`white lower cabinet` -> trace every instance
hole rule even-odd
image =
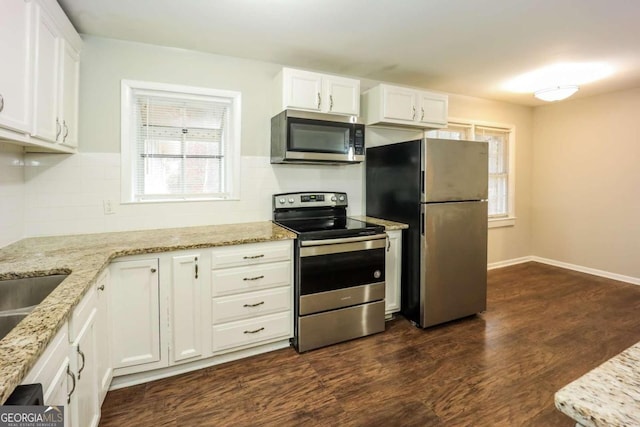
[[[401,274],[402,230],[391,230],[386,232],[388,236],[388,242],[385,263],[385,313],[388,317],[393,313],[400,311],[401,307]]]
[[[113,376],[113,372],[111,350],[111,344],[109,338],[110,318],[110,299],[111,289],[110,282],[109,271],[107,268],[98,279],[95,287],[97,295],[97,313],[95,330],[96,336],[96,351],[97,355],[96,366],[96,370],[98,385],[98,392],[99,404],[101,405],[105,398]]]
[[[208,320],[207,314],[209,309],[207,302],[210,297],[205,285],[209,278],[209,272],[207,260],[203,259],[202,254],[200,252],[171,256],[171,267],[172,275],[170,284],[171,294],[169,298],[170,312],[171,362],[176,363],[184,361],[190,361],[202,357],[205,353],[206,335]]]
[[[293,332],[292,275],[292,242],[273,242],[257,245],[243,245],[212,249],[213,268],[211,285],[212,301],[212,349],[215,354],[239,349],[260,343],[291,337]],[[222,258],[231,261],[226,263],[215,262]],[[232,259],[228,254],[235,254]]]
[[[267,349],[266,344],[287,343],[293,332],[292,258],[293,254],[293,240],[237,245],[157,254],[157,258],[131,256],[116,260],[110,265],[111,303],[110,341],[112,346],[115,386],[138,383],[246,356],[253,347]],[[225,358],[215,359],[224,353]],[[237,355],[227,355],[237,351]]]
[[[65,426],[82,427],[92,427],[98,425],[100,418],[100,407],[111,381],[111,363],[106,330],[107,326],[108,308],[104,303],[104,292],[108,292],[109,286],[108,271],[104,271],[98,278],[94,287],[90,289],[75,308],[69,321],[63,325],[34,366],[24,379],[22,384],[39,383],[43,384],[44,401],[46,405],[64,406],[65,418]]]
[[[65,426],[71,426],[69,414],[70,406],[68,400],[75,384],[75,377],[70,370],[69,363],[69,353],[68,324],[65,323],[42,354],[36,363],[23,380],[22,384],[29,384],[38,383],[42,384],[43,390],[44,404],[48,405],[63,406],[65,415]]]
[[[131,372],[136,372],[166,366],[166,357],[162,357],[160,349],[160,314],[159,271],[158,258],[141,258],[137,259],[115,262],[110,265],[111,289],[110,307],[112,308],[110,327],[110,338],[114,375]]]

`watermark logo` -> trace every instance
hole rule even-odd
[[[64,406],[32,406],[10,405],[0,406],[0,427],[64,427]]]

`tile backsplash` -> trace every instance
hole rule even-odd
[[[345,191],[349,195],[349,215],[360,215],[363,211],[363,165],[332,166],[314,165],[271,165],[268,157],[243,156],[241,164],[241,186],[240,200],[129,204],[122,204],[120,197],[120,153],[80,153],[73,155],[25,154],[24,175],[25,179],[24,228],[26,236],[35,236],[102,232],[232,223],[270,220],[272,216],[271,196],[275,193],[291,191]],[[106,199],[112,201],[114,214],[105,214],[103,204]]]
[[[0,247],[7,245],[24,237],[25,189],[25,182],[23,169],[24,155],[22,151],[22,147],[2,142],[0,142],[0,199],[1,203],[0,214]]]

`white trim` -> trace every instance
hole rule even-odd
[[[515,226],[516,221],[516,217],[505,217],[499,218],[501,217],[491,218],[491,216],[488,220],[488,228],[493,228],[506,227]]]
[[[109,391],[141,384],[177,375],[202,369],[228,362],[245,358],[252,356],[290,347],[290,342],[288,337],[286,339],[246,349],[206,358],[187,363],[152,370],[114,377],[109,388]]]
[[[529,262],[533,260],[533,256],[522,257],[513,259],[500,261],[491,263],[488,264],[487,269],[491,270],[524,263]]]
[[[132,204],[157,202],[214,201],[240,200],[241,132],[242,98],[241,92],[236,91],[151,82],[122,79],[121,84],[121,204]],[[227,186],[226,197],[217,197],[210,195],[203,197],[178,197],[156,198],[144,200],[135,200],[133,172],[135,168],[135,145],[130,143],[129,137],[135,132],[131,114],[133,90],[141,90],[145,91],[158,92],[167,92],[172,97],[183,99],[224,98],[230,104],[231,118],[228,128],[228,138],[234,142],[231,146],[225,142],[228,160],[225,179]]]
[[[636,285],[640,285],[640,278],[632,277],[597,269],[545,258],[532,255],[513,259],[489,263],[487,269],[491,270],[510,266],[528,262],[536,262],[549,265],[593,275],[619,281]]]
[[[610,279],[628,283],[636,285],[640,285],[640,278],[632,277],[597,269],[582,266],[564,262],[540,257],[535,256],[531,256],[531,261],[537,262],[554,266],[585,273]]]

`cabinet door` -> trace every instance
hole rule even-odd
[[[322,109],[326,112],[338,114],[359,115],[360,105],[360,81],[353,79],[330,76],[325,76],[323,83],[324,92]]]
[[[384,118],[388,119],[412,121],[416,119],[417,115],[417,95],[416,91],[399,87],[387,86],[383,86],[383,114]]]
[[[317,73],[291,69],[283,69],[283,100],[284,108],[302,109],[306,110],[321,111],[322,97],[322,75]]]
[[[36,4],[35,58],[34,112],[33,120],[34,124],[32,135],[50,142],[57,142],[62,134],[62,123],[58,113],[58,88],[60,57],[59,48],[60,40],[56,27],[40,6]]]
[[[31,51],[29,43],[31,28],[31,4],[21,0],[3,0],[0,15],[0,57],[2,61],[0,72],[0,127],[26,133],[30,131],[29,115],[31,78]]]
[[[96,368],[96,347],[95,324],[97,310],[94,308],[91,314],[77,337],[72,344],[70,358],[70,367],[76,378],[76,388],[71,397],[70,407],[71,425],[79,427],[93,427],[98,425],[100,414],[98,399]]]
[[[157,362],[161,360],[160,345],[159,288],[158,271],[158,259],[148,259],[146,260],[113,262],[110,269],[111,299],[110,303],[111,313],[111,320],[110,337],[112,356],[112,364],[114,369]]]
[[[62,134],[58,141],[70,147],[77,147],[78,143],[77,127],[78,119],[78,96],[79,74],[79,53],[69,44],[64,42],[61,51],[61,55],[62,66],[60,67],[62,74],[62,79],[60,79],[60,88],[61,98],[59,101],[59,106],[62,118]]]
[[[401,291],[400,285],[401,281],[401,255],[402,237],[400,229],[399,230],[387,231],[388,237],[388,243],[385,262],[385,314],[389,314],[400,311]]]
[[[202,287],[204,283],[201,279],[202,272],[199,267],[199,260],[203,260],[200,253],[172,257],[171,306],[171,327],[172,343],[171,348],[173,361],[177,362],[196,357],[201,357],[203,353],[202,344],[203,327],[202,316],[203,291]]]
[[[72,374],[69,364],[69,359],[68,356],[60,366],[59,366],[53,381],[49,389],[44,391],[44,404],[51,406],[64,406],[64,423],[65,427],[71,425],[71,419],[69,411],[68,399],[72,391],[75,386],[75,374]]]
[[[99,399],[99,405],[103,402],[111,382],[113,370],[111,364],[112,362],[108,326],[110,322],[110,306],[109,302],[110,293],[109,272],[107,269],[100,277],[96,283],[97,301],[97,316],[95,329],[97,340],[97,358],[96,363]]]
[[[444,95],[425,92],[420,92],[420,114],[418,118],[421,123],[443,126],[446,126],[448,121],[448,96]]]

